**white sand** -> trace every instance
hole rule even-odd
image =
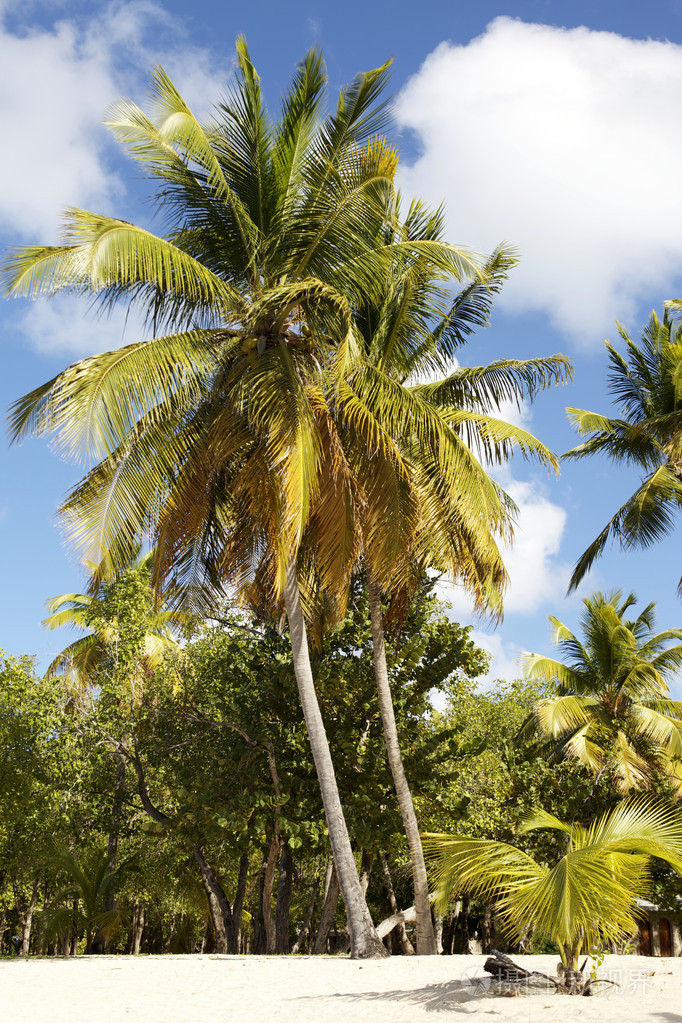
[[[202,1023],[213,1020],[247,1023],[323,1023],[337,1020],[344,1023],[382,1023],[447,1020],[482,1013],[486,1020],[506,1019],[527,1023],[564,1023],[575,1019],[605,1023],[682,1023],[682,959],[607,956],[599,974],[620,981],[620,987],[603,988],[598,997],[574,998],[543,992],[524,997],[492,997],[483,995],[475,977],[485,977],[481,969],[485,956],[417,957],[361,962],[329,957],[152,956],[148,957],[83,957],[76,959],[0,959],[0,1013],[3,1020],[25,1020],[31,1023],[113,1023],[130,1018],[151,1023]],[[557,956],[526,956],[515,958],[526,967],[554,974]]]

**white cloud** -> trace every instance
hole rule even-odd
[[[500,634],[490,634],[474,629],[470,635],[472,640],[476,645],[489,653],[491,658],[489,668],[486,676],[479,680],[479,686],[484,689],[490,687],[495,680],[505,680],[512,681],[523,676],[518,663],[518,659],[523,650],[514,641],[506,641]]]
[[[547,499],[538,484],[503,477],[499,471],[495,474],[518,507],[513,547],[502,547],[503,557],[510,580],[504,602],[506,614],[532,614],[540,608],[562,600],[566,591],[570,575],[570,566],[559,559],[558,555],[567,517],[565,510]],[[472,615],[471,601],[461,587],[442,583],[443,597],[453,605],[455,618],[468,621]]]
[[[682,47],[666,42],[631,40],[612,33],[528,24],[502,17],[492,22],[483,35],[464,46],[442,43],[397,97],[396,114],[400,126],[416,132],[422,152],[412,167],[401,170],[401,187],[435,201],[447,199],[451,239],[488,252],[502,239],[521,247],[522,261],[497,303],[519,310],[544,310],[558,328],[595,343],[612,330],[613,318],[627,319],[639,298],[655,287],[665,299],[682,264],[682,207],[679,202],[679,167],[682,160],[682,137],[676,130],[682,98]]]
[[[122,307],[115,308],[110,314],[99,315],[96,310],[89,309],[85,300],[70,296],[59,296],[49,301],[42,301],[30,304],[23,315],[16,320],[16,327],[31,347],[38,352],[54,354],[62,353],[71,359],[83,358],[89,355],[112,350],[123,345],[148,338],[150,334],[138,316]]]
[[[133,94],[137,100],[143,99],[150,69],[158,61],[165,66],[190,104],[196,104],[198,114],[205,114],[219,97],[225,81],[225,72],[217,72],[206,51],[189,46],[183,38],[181,23],[157,4],[146,0],[108,4],[89,22],[62,20],[49,27],[16,27],[16,11],[10,29],[6,9],[0,8],[0,93],[4,98],[0,115],[0,135],[3,140],[3,158],[0,162],[0,229],[17,233],[23,239],[37,237],[48,242],[56,233],[60,210],[67,205],[97,206],[106,210],[124,193],[121,177],[113,170],[107,150],[109,137],[101,122],[109,105],[123,94]]]

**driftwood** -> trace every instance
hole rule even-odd
[[[483,968],[500,983],[519,984],[524,983],[528,985],[533,977],[540,977],[553,985],[556,993],[587,996],[592,995],[592,988],[597,984],[606,984],[618,986],[616,982],[589,977],[585,982],[583,975],[588,958],[586,957],[580,970],[567,970],[559,963],[559,977],[555,978],[538,971],[529,971],[515,963],[506,955],[493,949]]]
[[[404,910],[397,912],[386,918],[377,925],[376,929],[378,936],[382,939],[401,923],[414,922],[416,918],[416,909],[414,905]],[[428,899],[432,903],[435,899],[435,894],[431,894]]]

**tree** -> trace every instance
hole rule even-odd
[[[500,615],[506,575],[496,537],[512,538],[513,502],[499,489],[471,450],[484,451],[491,462],[506,459],[515,448],[557,468],[554,456],[529,433],[493,417],[503,401],[531,398],[541,388],[570,374],[570,364],[562,357],[521,361],[501,360],[488,367],[453,368],[454,354],[477,327],[487,326],[495,292],[499,291],[516,258],[503,246],[485,263],[483,280],[472,281],[452,299],[440,268],[422,257],[417,247],[410,260],[393,261],[377,297],[367,295],[355,314],[366,363],[345,385],[372,416],[370,428],[376,436],[361,446],[339,426],[362,511],[360,549],[368,583],[375,671],[387,751],[410,851],[415,895],[417,953],[436,954],[426,873],[417,820],[399,746],[385,651],[382,591],[393,598],[394,612],[422,582],[424,573],[435,570],[464,586],[480,610]],[[397,202],[393,222],[384,231],[382,243],[389,248],[399,237],[404,246],[443,239],[442,211],[431,212],[415,201],[401,224]],[[413,383],[445,372],[447,376],[432,384]]]
[[[109,936],[123,921],[123,915],[117,907],[106,908],[107,895],[127,865],[121,865],[114,870],[110,869],[108,849],[95,850],[79,859],[68,849],[53,852],[49,866],[68,878],[68,884],[54,895],[47,914],[46,927],[48,939],[77,937],[84,931],[86,941],[84,953],[89,955],[93,949],[93,940],[98,935]]]
[[[622,549],[645,548],[672,532],[682,500],[682,323],[675,324],[672,313],[666,308],[662,322],[653,311],[638,344],[619,323],[617,329],[627,348],[626,358],[606,340],[610,369],[608,389],[622,412],[622,418],[613,418],[569,407],[567,413],[578,432],[589,439],[565,454],[564,458],[577,459],[603,452],[615,462],[632,465],[642,472],[641,484],[619,509],[576,563],[569,589],[575,589],[610,540],[618,540]]]
[[[565,823],[544,810],[538,810],[527,818],[521,833],[545,829],[566,834],[566,850],[551,867],[513,845],[497,841],[433,834],[424,837],[434,860],[433,876],[441,906],[459,892],[496,899],[496,910],[506,932],[516,941],[532,927],[536,938],[548,937],[559,945],[566,986],[571,994],[583,994],[584,987],[578,965],[581,954],[601,949],[606,942],[626,939],[636,930],[638,912],[637,901],[650,893],[650,858],[661,858],[682,874],[682,821],[678,809],[640,797],[623,802],[591,824]]]
[[[360,360],[352,318],[353,301],[380,282],[387,257],[419,251],[454,276],[480,275],[475,262],[455,247],[424,240],[378,252],[374,243],[391,202],[396,156],[380,135],[387,118],[386,104],[377,102],[388,75],[386,66],[360,76],[341,94],[334,115],[320,116],[325,77],[320,55],[313,51],[304,58],[275,122],[267,114],[244,40],[237,42],[238,81],[210,124],[199,125],[163,70],[155,72],[152,116],[126,101],[115,108],[109,122],[116,135],[161,183],[155,197],[172,226],[164,238],[125,222],[77,210],[69,212],[64,245],[21,249],[6,263],[5,276],[11,293],[33,295],[68,290],[141,305],[155,329],[168,328],[171,333],[78,363],[14,405],[13,437],[54,432],[67,452],[101,458],[62,507],[72,538],[98,558],[105,553],[120,566],[150,533],[156,548],[154,583],[160,588],[168,577],[214,591],[249,580],[260,562],[275,600],[286,609],[295,656],[294,665],[352,935],[353,955],[384,954],[369,918],[348,839],[310,666],[296,560],[304,529],[314,530],[317,564],[330,591],[343,583],[352,566],[352,495],[329,402],[359,425],[365,413],[340,386]],[[321,382],[325,375],[337,383],[327,395]]]
[[[50,614],[41,624],[50,630],[63,627],[75,629],[86,634],[71,643],[55,657],[48,667],[47,674],[63,676],[78,691],[83,691],[89,686],[106,659],[117,661],[120,644],[122,657],[131,641],[131,608],[121,606],[135,600],[135,631],[143,630],[143,635],[134,637],[136,644],[141,643],[141,649],[136,651],[135,666],[143,675],[151,672],[163,662],[165,656],[179,649],[174,633],[183,622],[177,611],[158,607],[150,580],[154,555],[153,551],[137,557],[134,562],[113,575],[101,566],[95,566],[92,583],[95,593],[68,593],[51,598],[47,603]],[[136,681],[130,679],[131,695]]]
[[[525,655],[523,666],[527,676],[556,684],[558,694],[539,700],[534,714],[541,734],[556,740],[557,748],[596,773],[610,772],[620,793],[651,786],[655,770],[663,774],[679,793],[682,788],[682,701],[670,700],[667,681],[682,665],[682,629],[671,629],[655,635],[655,604],[650,604],[635,618],[624,617],[637,600],[632,593],[626,599],[617,591],[610,594],[596,593],[585,599],[581,622],[584,638],[582,642],[559,620],[550,616],[556,645],[569,658],[568,663],[534,654]]]

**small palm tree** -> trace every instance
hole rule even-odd
[[[61,675],[78,692],[83,691],[89,684],[119,638],[116,621],[106,621],[106,599],[122,576],[122,572],[113,574],[99,566],[92,566],[95,593],[67,593],[50,598],[46,604],[50,615],[41,623],[46,629],[71,628],[85,634],[66,646],[48,665],[47,675]],[[154,551],[137,557],[125,570],[146,590],[144,631],[140,660],[143,673],[149,673],[162,664],[166,655],[180,649],[174,634],[187,619],[181,612],[157,606],[151,580]]]
[[[567,655],[568,663],[534,654],[525,655],[521,662],[526,675],[555,684],[558,695],[539,700],[534,716],[542,734],[555,740],[565,756],[575,758],[595,773],[609,771],[621,793],[650,786],[655,768],[665,773],[680,793],[682,787],[682,701],[671,700],[666,680],[682,666],[682,629],[671,629],[654,635],[655,616],[652,602],[634,620],[623,617],[636,600],[633,594],[624,599],[619,591],[608,594],[597,592],[583,601],[585,608],[580,619],[585,639],[582,643],[560,620],[550,616],[556,645]]]
[[[118,908],[105,909],[107,897],[124,871],[128,868],[128,864],[122,864],[115,869],[110,869],[110,855],[106,849],[99,849],[79,857],[67,849],[56,851],[49,861],[49,866],[67,876],[69,882],[54,895],[46,915],[46,935],[48,940],[61,939],[84,935],[86,940],[85,954],[91,954],[94,938],[100,936],[106,940],[125,922],[125,914]]]
[[[564,982],[570,993],[579,994],[584,989],[578,969],[579,957],[608,943],[624,939],[636,932],[638,911],[637,901],[651,892],[650,864],[652,856],[664,860],[678,873],[682,873],[682,817],[677,807],[639,797],[624,801],[590,825],[564,823],[542,809],[523,822],[521,835],[543,828],[565,834],[565,851],[552,866],[537,861],[521,848],[502,842],[439,834],[424,835],[425,846],[433,863],[432,878],[441,908],[458,893],[494,900],[500,926],[515,941],[532,928],[537,939],[545,937],[558,943],[565,972]]]
[[[567,412],[574,426],[587,440],[565,454],[563,458],[576,459],[603,452],[615,462],[632,465],[641,471],[642,477],[639,487],[618,510],[577,562],[570,583],[571,590],[577,586],[610,540],[617,540],[624,549],[649,546],[671,532],[674,527],[682,500],[682,322],[675,325],[671,312],[666,308],[662,322],[653,311],[639,342],[635,342],[620,323],[617,329],[627,348],[627,358],[622,355],[606,340],[610,367],[609,390],[622,412],[622,418],[613,418],[574,408],[568,408]]]

